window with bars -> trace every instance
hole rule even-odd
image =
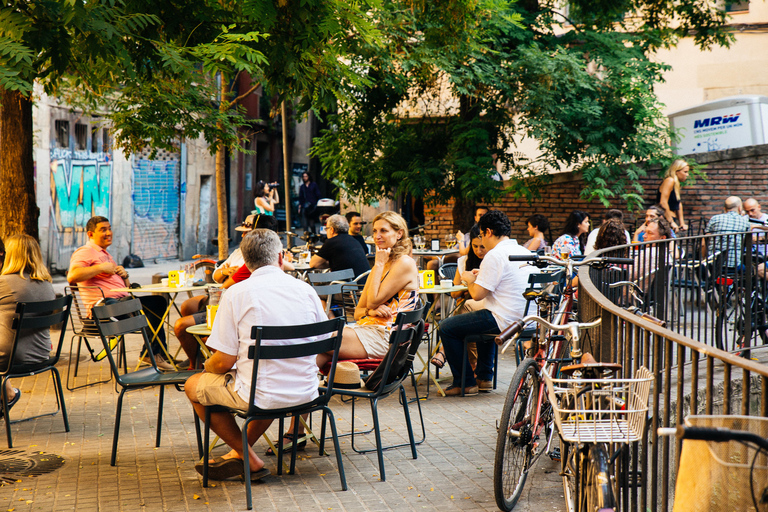
[[[75,123],[75,149],[81,151],[87,150],[88,146],[88,126],[80,123]]]
[[[55,144],[57,148],[69,148],[69,142],[70,128],[69,121],[65,120],[55,120],[54,127],[55,125]]]

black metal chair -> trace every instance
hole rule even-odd
[[[447,279],[453,281],[458,268],[458,263],[446,263],[441,266],[438,271],[438,274],[441,279]]]
[[[390,349],[381,364],[385,365],[383,372],[382,383],[376,391],[372,391],[365,388],[355,389],[333,389],[333,394],[351,398],[352,403],[351,438],[351,446],[356,453],[368,453],[373,451],[377,452],[381,481],[385,481],[385,472],[383,454],[383,450],[410,445],[413,458],[417,458],[416,445],[422,443],[425,439],[425,430],[423,416],[418,396],[413,400],[417,403],[422,432],[422,440],[415,442],[409,408],[409,404],[403,384],[404,380],[409,374],[415,391],[416,383],[412,366],[413,360],[421,342],[424,331],[424,305],[418,309],[410,312],[402,312],[398,314],[390,336]],[[409,442],[387,446],[382,446],[380,425],[378,415],[378,401],[399,390],[400,400],[403,407]],[[355,399],[370,399],[376,445],[376,449],[358,449],[355,445]],[[396,352],[395,348],[403,343],[410,343],[408,354],[409,363],[396,374],[392,374],[392,362]]]
[[[142,311],[141,303],[137,298],[108,305],[92,307],[92,316],[95,320],[116,384],[121,388],[116,408],[116,414],[111,459],[110,464],[115,467],[123,400],[124,396],[127,391],[159,386],[158,418],[156,432],[156,447],[160,447],[164,394],[165,386],[174,385],[179,391],[188,378],[200,370],[190,370],[174,372],[162,372],[157,368],[148,333],[149,329],[148,322]],[[135,333],[141,335],[145,349],[150,356],[151,367],[120,374],[117,363],[110,348],[110,339]]]
[[[6,429],[8,448],[13,448],[10,424],[56,414],[61,410],[66,433],[70,431],[69,423],[64,400],[60,374],[55,367],[59,359],[65,334],[67,322],[70,313],[72,297],[68,295],[61,298],[45,301],[18,303],[16,309],[16,315],[11,326],[15,333],[14,339],[5,368],[0,369],[0,392]],[[6,381],[13,378],[18,378],[40,374],[48,371],[52,373],[57,403],[57,411],[11,421],[6,388]],[[46,360],[36,363],[13,364],[13,359],[24,331],[45,330],[56,324],[62,324],[58,342],[54,353]]]
[[[311,272],[307,274],[307,278],[310,284],[321,298],[325,296],[326,304],[325,312],[327,316],[330,312],[334,295],[339,295],[342,291],[342,286],[354,278],[354,271],[351,269],[346,269],[330,272]]]
[[[104,298],[103,292],[100,287],[74,286],[67,286],[64,291],[72,296],[72,306],[73,312],[70,316],[72,332],[67,370],[66,388],[71,391],[111,381],[111,371],[109,378],[78,385],[74,385],[78,372],[82,346],[84,344],[90,356],[91,361],[96,362],[102,361],[106,355],[105,351],[96,352],[89,343],[88,338],[99,338],[99,333],[94,319],[90,317],[88,309],[82,297],[83,294],[92,294]],[[118,363],[123,365],[123,369],[127,367],[124,345],[120,343],[123,338],[115,338],[110,341],[110,346],[119,346],[119,352]],[[76,357],[73,357],[74,346],[76,337],[78,340]],[[71,371],[74,361],[74,372]]]
[[[329,378],[332,383],[340,347],[344,323],[342,317],[314,324],[287,326],[252,326],[251,337],[255,339],[255,345],[249,348],[248,357],[254,359],[249,398],[249,408],[246,412],[221,406],[205,406],[205,432],[201,454],[204,458],[203,467],[203,487],[208,487],[208,479],[210,420],[212,412],[230,412],[245,419],[242,429],[243,435],[243,452],[248,455],[248,441],[247,432],[248,426],[253,420],[279,419],[279,439],[283,437],[284,417],[295,417],[294,439],[298,439],[299,416],[322,410],[323,414],[319,453],[323,456],[326,421],[329,417],[342,488],[347,491],[347,487],[334,415],[328,405],[333,392],[332,384],[326,388],[321,388],[319,396],[310,402],[294,406],[275,409],[262,409],[254,405],[259,364],[260,360],[293,359],[316,355],[332,351],[331,371]],[[286,340],[330,336],[317,341],[285,345],[263,345],[262,340]],[[243,458],[246,487],[247,509],[252,509],[249,456]],[[277,473],[282,474],[282,462],[283,446],[281,441],[277,447]],[[290,474],[294,474],[298,443],[292,443]]]

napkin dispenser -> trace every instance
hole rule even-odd
[[[427,270],[423,271],[419,271],[420,288],[424,289],[433,288],[435,287],[435,272],[432,270]]]

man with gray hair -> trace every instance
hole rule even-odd
[[[740,198],[736,196],[730,196],[725,200],[724,207],[724,213],[712,216],[707,225],[705,232],[707,234],[724,234],[745,232],[750,230],[748,218],[742,215],[742,202]],[[711,244],[715,250],[728,250],[727,262],[726,265],[732,269],[736,269],[741,263],[742,236],[734,235],[727,237],[716,237],[712,239]],[[704,252],[706,253],[706,245],[707,239],[702,240]]]
[[[310,261],[310,268],[325,268],[330,267],[331,271],[352,269],[356,277],[371,269],[365,254],[360,245],[353,237],[348,234],[349,226],[348,222],[344,216],[337,214],[329,217],[326,222],[326,231],[327,239],[319,250]]]
[[[185,387],[185,392],[199,417],[204,418],[204,405],[221,405],[247,411],[254,360],[248,358],[248,349],[254,345],[250,329],[256,325],[282,326],[315,323],[327,320],[318,296],[309,285],[283,272],[280,266],[283,258],[281,241],[272,230],[256,229],[245,236],[240,246],[246,265],[252,272],[251,276],[223,294],[207,345],[216,352],[204,364],[205,371],[188,378]],[[303,404],[312,400],[318,396],[317,364],[314,355],[297,359],[283,360],[266,360],[260,362],[254,404],[260,408],[271,409]],[[211,479],[224,480],[243,476],[241,430],[230,413],[211,413],[211,429],[233,449],[223,457],[213,459],[209,466]],[[271,474],[263,462],[250,447],[248,451],[252,481]],[[273,420],[258,420],[249,424],[248,436],[251,446],[266,430]],[[266,340],[264,344],[289,344],[313,341],[312,340]],[[202,462],[194,467],[202,474]]]

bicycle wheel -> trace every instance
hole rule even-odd
[[[579,493],[580,501],[583,505],[580,510],[592,512],[607,512],[617,510],[615,501],[608,455],[605,444],[594,444],[589,447],[589,455],[581,454],[581,466],[579,472],[579,478],[582,485]]]
[[[747,321],[750,321],[750,347],[758,346],[765,343],[766,331],[765,308],[758,294],[754,292],[751,298],[746,297],[743,289],[734,288],[729,293],[717,319],[717,347],[727,351],[737,351],[746,346]],[[751,312],[751,320],[748,319],[746,304],[746,300],[750,300]]]
[[[494,466],[494,492],[497,505],[501,510],[508,512],[512,510],[520,497],[526,480],[530,462],[532,460],[533,436],[536,426],[531,423],[535,420],[540,382],[537,363],[532,358],[525,358],[519,366],[512,379],[506,398],[499,425]]]
[[[578,476],[575,471],[574,466],[569,459],[574,456],[571,451],[572,445],[560,439],[561,472],[563,481],[564,496],[566,503],[566,512],[577,512],[576,505],[578,501],[577,494],[577,480]]]
[[[194,280],[202,279],[207,283],[213,283],[213,273],[215,269],[216,263],[212,260],[199,260],[194,263],[194,268],[195,272],[194,276]]]

